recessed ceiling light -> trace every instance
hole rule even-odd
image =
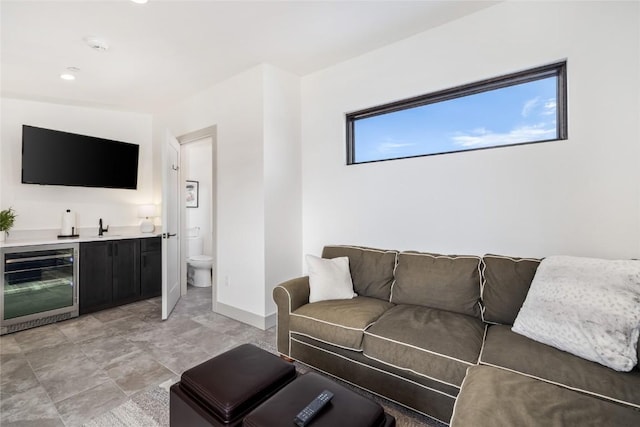
[[[133,2],[139,4],[144,4],[148,2],[148,0],[130,0]]]
[[[67,67],[66,71],[61,74],[60,78],[64,80],[71,81],[75,80],[76,76],[74,74],[81,70],[80,69],[76,67]]]

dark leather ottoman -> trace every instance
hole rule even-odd
[[[295,426],[293,422],[294,417],[321,392],[326,389],[334,393],[333,398],[310,423],[308,427],[334,427],[338,426],[361,427],[395,427],[395,418],[385,413],[383,409],[379,404],[356,393],[344,387],[329,379],[311,372],[299,377],[281,390],[245,417],[243,426],[252,427],[260,427]]]
[[[241,425],[243,417],[257,406],[295,378],[296,372],[293,364],[286,362],[275,355],[249,344],[243,344],[184,372],[181,377],[181,381],[173,385],[170,390],[170,425],[176,427],[223,426],[236,426]]]

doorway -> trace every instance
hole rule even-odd
[[[206,285],[203,279],[205,272],[210,275],[212,298],[212,310],[215,310],[217,289],[216,284],[217,247],[216,230],[217,217],[216,188],[216,126],[179,137],[180,147],[182,193],[181,202],[181,219],[182,241],[181,292],[184,296],[195,285],[201,287]],[[199,255],[204,261],[193,262],[193,255]],[[204,267],[209,262],[206,257],[210,257],[211,271]]]

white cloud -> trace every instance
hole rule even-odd
[[[556,100],[553,98],[549,98],[544,104],[542,112],[539,114],[546,116],[551,115],[555,115],[556,113]]]
[[[454,144],[467,149],[494,146],[507,145],[554,138],[556,130],[554,127],[549,127],[549,123],[539,123],[539,124],[527,126],[521,126],[504,133],[497,133],[489,131],[483,134],[474,134],[474,131],[467,133],[459,132],[451,138]]]
[[[534,98],[526,101],[523,106],[521,112],[522,117],[526,117],[530,115],[532,111],[537,105],[540,99],[538,96]]]
[[[522,117],[537,116],[548,116],[556,114],[556,102],[555,98],[549,98],[545,100],[541,100],[539,96],[526,101],[523,106],[521,112]]]
[[[476,128],[471,131],[471,133],[478,135],[484,135],[490,132],[485,128],[483,127],[479,127],[481,128]]]
[[[414,143],[407,143],[399,142],[388,141],[377,144],[376,148],[379,153],[387,155],[391,154],[396,153],[407,147],[411,147],[417,145]]]

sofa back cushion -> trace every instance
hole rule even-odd
[[[525,299],[534,276],[541,260],[530,258],[517,258],[488,254],[483,257],[483,284],[482,288],[483,314],[483,319],[487,322],[501,324],[512,325]]]
[[[480,303],[480,272],[481,258],[476,256],[452,256],[413,252],[401,252],[398,256],[398,263],[395,273],[395,280],[392,290],[391,302],[398,304],[411,304],[446,310],[481,318]]]
[[[349,260],[350,271],[352,279],[354,291],[361,296],[372,297],[389,301],[393,279],[393,274],[396,263],[398,252],[394,251],[352,246],[325,246],[322,255],[323,258],[333,258],[347,256]]]

